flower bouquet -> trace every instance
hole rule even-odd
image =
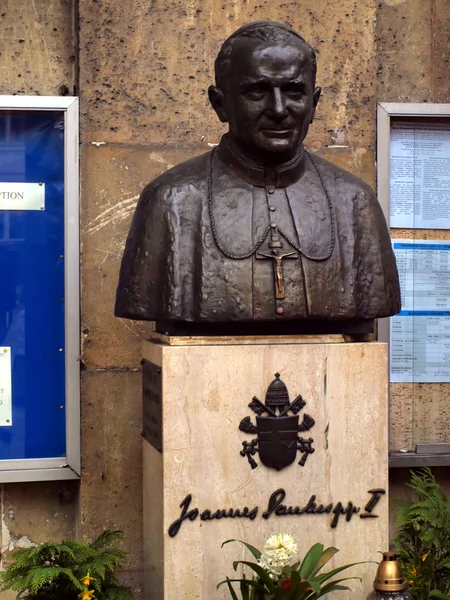
[[[252,554],[256,562],[238,560],[233,562],[233,567],[236,572],[240,564],[254,571],[252,577],[248,578],[243,574],[242,578],[227,578],[218,584],[217,588],[226,584],[233,600],[299,600],[315,600],[332,591],[350,590],[341,583],[355,578],[361,581],[359,577],[349,577],[337,579],[332,579],[335,575],[353,566],[362,563],[355,563],[338,567],[326,573],[320,573],[322,569],[338,551],[334,546],[324,550],[324,546],[318,543],[311,547],[302,561],[298,561],[291,564],[297,557],[297,545],[291,535],[281,533],[268,537],[262,552],[248,543],[237,540],[227,540],[222,546],[228,543],[235,542],[243,544]],[[233,587],[233,583],[239,583],[240,597]]]

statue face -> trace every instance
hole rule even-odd
[[[229,89],[226,93],[216,89],[222,97],[214,98],[210,91],[210,97],[213,105],[222,121],[228,121],[230,135],[243,149],[251,155],[264,160],[285,160],[294,155],[306,136],[309,126],[313,119],[316,106],[320,96],[320,88],[313,88],[313,70],[307,50],[300,44],[287,43],[282,45],[246,39],[237,42],[231,56]]]

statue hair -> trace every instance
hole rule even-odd
[[[285,43],[290,41],[299,42],[305,47],[309,54],[313,71],[313,85],[315,85],[316,74],[317,70],[316,52],[300,34],[287,25],[272,21],[257,21],[245,25],[239,28],[225,40],[215,61],[215,72],[216,86],[224,91],[228,90],[228,85],[229,71],[233,46],[236,41],[244,38],[257,40],[265,42],[281,42]]]

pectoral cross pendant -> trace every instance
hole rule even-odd
[[[276,299],[285,299],[285,292],[283,274],[283,260],[289,258],[294,259],[298,258],[297,252],[294,251],[282,254],[279,249],[273,248],[272,249],[269,254],[258,252],[256,257],[260,259],[272,259],[273,261],[274,280],[275,290],[275,295]]]

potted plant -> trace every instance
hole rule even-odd
[[[326,573],[321,572],[323,568],[339,550],[333,547],[325,549],[319,542],[310,548],[302,561],[296,561],[297,555],[297,545],[291,535],[281,533],[268,538],[262,551],[245,542],[238,540],[227,540],[224,544],[238,542],[244,545],[252,554],[256,562],[237,560],[233,562],[233,567],[236,572],[240,566],[246,567],[253,572],[251,577],[247,577],[244,572],[241,578],[227,578],[218,584],[218,589],[221,585],[226,585],[233,600],[301,600],[314,600],[330,592],[351,589],[341,583],[353,579],[360,579],[356,577],[334,578],[339,573],[359,563],[355,563],[338,567]],[[233,584],[240,584],[238,593]]]
[[[411,471],[411,481],[407,485],[417,493],[417,501],[401,504],[397,516],[396,523],[398,530],[393,543],[397,552],[398,560],[403,573],[409,582],[411,592],[415,600],[427,600],[433,598],[439,598],[447,600],[450,593],[450,499],[443,491],[429,468],[424,468],[416,472]]]
[[[128,553],[114,546],[123,536],[122,532],[106,530],[92,543],[71,539],[61,543],[47,542],[28,548],[15,549],[8,558],[11,562],[0,575],[1,591],[17,591],[17,600],[135,600],[130,589],[119,584],[116,573]]]

